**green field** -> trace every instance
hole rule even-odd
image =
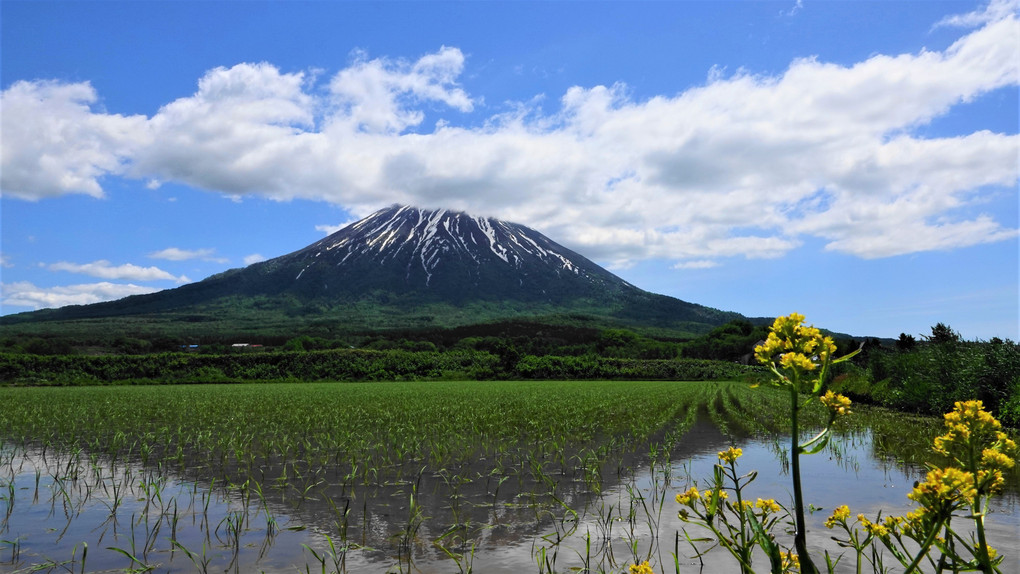
[[[578,542],[599,539],[579,524],[594,514],[603,529],[650,527],[649,517],[677,514],[671,498],[692,476],[678,476],[675,470],[695,453],[754,438],[769,446],[786,423],[786,394],[733,382],[624,381],[410,382],[0,388],[0,512],[0,565],[22,571],[61,564],[68,570],[125,569],[189,572],[198,570],[333,571],[470,571],[475,551],[517,545],[539,572],[557,570],[550,560],[583,562],[590,571],[619,572],[639,553],[621,554],[607,541],[598,552],[579,557]],[[841,430],[849,437],[868,436],[885,458],[917,463],[931,459],[925,449],[939,429],[939,421],[866,410]],[[639,471],[652,476],[652,485],[607,505],[604,493],[619,493]],[[38,523],[21,514],[39,505],[52,511]],[[632,534],[637,548],[646,546],[663,533]],[[808,408],[807,419],[822,422],[824,412]]]

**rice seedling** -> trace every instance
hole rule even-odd
[[[562,571],[574,558],[588,571],[614,571],[627,560],[652,559],[680,542],[663,514],[664,503],[692,474],[683,464],[707,436],[735,442],[749,436],[773,436],[783,425],[783,394],[751,389],[742,383],[613,382],[442,382],[423,383],[210,385],[190,386],[0,389],[0,505],[0,535],[4,558],[14,553],[39,565],[42,548],[18,536],[28,525],[20,513],[44,499],[64,536],[58,547],[69,555],[74,544],[89,541],[91,568],[123,568],[124,554],[106,548],[126,549],[140,560],[159,555],[163,571],[242,569],[273,570],[266,565],[306,544],[315,551],[292,559],[337,571],[333,557],[359,561],[360,571],[407,570],[423,561],[444,561],[446,570],[480,570],[487,551],[506,542],[523,546],[533,569]],[[903,426],[880,411],[873,415],[862,410],[866,421],[834,430],[848,441],[876,445],[878,456],[892,460],[919,461],[908,441],[893,439]],[[824,423],[824,413],[807,408],[801,413],[803,426]],[[103,517],[84,527],[98,506]],[[859,455],[833,451],[847,460]]]

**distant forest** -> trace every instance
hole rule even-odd
[[[222,335],[185,339],[117,335],[111,338],[48,335],[0,338],[0,385],[150,384],[279,381],[574,379],[767,380],[765,369],[753,363],[752,348],[766,337],[769,326],[742,320],[729,322],[700,337],[684,340],[644,334],[622,328],[600,328],[568,321],[553,323],[513,320],[462,327],[353,333],[331,338],[303,335],[289,338],[271,335],[248,338]],[[851,362],[838,365],[830,385],[853,400],[916,413],[937,414],[949,411],[956,400],[979,399],[1006,424],[1020,427],[1020,345],[1010,340],[966,341],[946,324],[932,326],[931,335],[918,338],[902,333],[898,340],[836,338],[840,355],[861,347],[864,351]]]

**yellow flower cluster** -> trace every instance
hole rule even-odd
[[[794,352],[788,352],[780,356],[780,366],[787,369],[791,369],[795,368],[806,371],[814,370],[818,367],[813,361],[803,354]]]
[[[755,356],[760,363],[766,364],[771,363],[777,354],[781,354],[779,364],[782,368],[809,371],[816,369],[818,364],[812,357],[823,363],[829,359],[836,350],[835,342],[829,337],[824,337],[816,327],[803,325],[805,317],[797,312],[776,319],[764,344],[755,348]]]
[[[758,498],[755,504],[755,507],[763,511],[763,513],[772,513],[779,512],[783,508],[773,499],[764,499]]]
[[[782,572],[797,572],[800,568],[799,559],[798,555],[791,552],[780,552]]]
[[[718,503],[722,501],[728,499],[728,493],[724,490],[709,490],[704,493],[704,499],[707,505],[712,504],[714,498],[718,495],[718,499],[714,502]]]
[[[883,538],[889,535],[889,530],[888,522],[885,524],[873,522],[862,514],[858,514],[857,517],[864,529],[869,533],[879,538]]]
[[[702,499],[697,487],[692,486],[685,492],[681,494],[677,494],[675,499],[677,503],[686,506],[693,506],[694,501]]]
[[[944,415],[947,433],[935,439],[935,450],[943,454],[956,457],[960,452],[968,452],[971,444],[993,443],[1000,441],[1004,443],[1011,443],[1009,450],[1016,450],[1016,445],[1001,432],[1001,423],[988,412],[984,410],[982,401],[956,401],[953,411]]]
[[[985,468],[992,469],[1007,470],[1013,468],[1015,461],[1009,456],[1000,450],[992,449],[985,449],[982,451],[981,466]],[[1003,442],[1012,442],[1007,438]]]
[[[1004,483],[1003,472],[1013,468],[1017,454],[1017,444],[1001,430],[1001,423],[985,410],[980,400],[956,402],[953,411],[945,415],[946,434],[935,438],[935,451],[955,459],[958,464],[964,467],[978,479],[973,483],[976,493],[987,494],[999,491]],[[981,452],[981,457],[975,466],[970,457],[971,452]]]
[[[1015,467],[1016,445],[1001,429],[1001,423],[985,410],[981,401],[956,402],[954,410],[944,416],[947,433],[935,439],[935,450],[954,459],[961,467],[936,468],[928,472],[924,481],[916,485],[907,496],[921,506],[902,517],[889,517],[881,524],[872,522],[860,514],[858,518],[865,530],[878,537],[883,537],[894,531],[915,538],[923,538],[936,523],[945,519],[962,506],[974,506],[981,497],[1001,490],[1004,483],[1003,471]],[[830,528],[837,523],[843,511],[841,506],[825,524]],[[980,460],[975,461],[968,455],[972,452],[981,452]]]
[[[928,513],[925,508],[919,508],[908,513],[899,520],[902,525],[902,532],[907,535],[917,538],[923,538],[926,532],[926,528],[930,522]]]
[[[718,452],[717,455],[720,461],[732,464],[742,455],[742,449],[738,448],[731,447],[724,451]]]
[[[639,564],[634,564],[629,567],[629,574],[655,574],[653,570],[648,561],[644,561]]]
[[[937,511],[951,508],[954,503],[961,501],[972,504],[977,494],[974,474],[955,467],[937,468],[928,472],[926,479],[923,483],[919,483],[907,496],[923,506]]]
[[[832,515],[826,520],[825,525],[827,528],[831,529],[838,523],[845,522],[850,515],[850,511],[848,505],[841,505],[834,510]]]
[[[825,394],[820,397],[820,401],[832,412],[838,416],[846,415],[851,413],[850,408],[852,401],[843,395],[837,394],[830,390],[828,390]]]

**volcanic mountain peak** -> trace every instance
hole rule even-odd
[[[525,277],[553,273],[557,276],[570,275],[597,281],[623,282],[579,255],[555,243],[540,233],[526,227],[492,218],[479,217],[444,209],[431,210],[405,206],[393,205],[369,216],[300,251],[279,259],[283,261],[302,261],[303,265],[297,275],[299,280],[308,269],[327,261],[340,268],[350,268],[369,263],[396,266],[404,270],[404,281],[415,284],[418,277],[427,288],[441,274],[470,285],[477,284],[482,276],[522,271],[518,280],[523,284]]]
[[[442,209],[431,210],[393,204],[298,251],[166,291],[85,306],[40,311],[0,319],[0,323],[128,316],[181,317],[188,321],[215,321],[233,330],[253,319],[260,330],[271,320],[276,330],[285,331],[307,324],[370,328],[468,324],[511,317],[548,316],[598,317],[607,323],[666,329],[686,334],[699,333],[739,316],[641,290],[580,255],[523,225]]]

